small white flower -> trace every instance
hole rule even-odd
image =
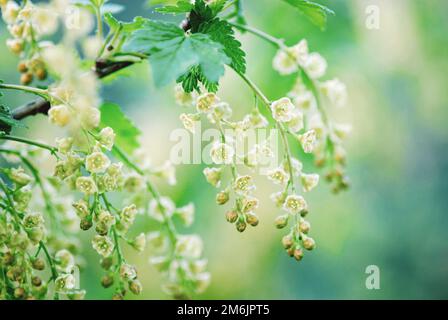
[[[55,255],[56,265],[57,265],[57,269],[62,272],[69,273],[71,272],[75,264],[75,260],[73,256],[68,250],[64,249],[58,251]]]
[[[303,67],[304,67],[308,74],[312,79],[316,79],[320,78],[325,75],[325,74],[327,67],[327,63],[325,59],[318,53],[311,53],[306,60]]]
[[[98,190],[95,181],[90,177],[86,177],[82,176],[84,177],[78,177],[76,180],[76,186],[77,190],[87,195],[91,195],[95,194]]]
[[[179,216],[185,225],[186,227],[191,226],[192,222],[193,224],[195,208],[193,203],[190,203],[187,205],[177,209],[175,213]]]
[[[314,96],[310,91],[307,90],[303,92],[295,96],[294,95],[293,101],[294,105],[300,110],[306,111],[315,109],[317,105],[316,100]]]
[[[130,265],[125,263],[126,264],[121,265],[119,272],[120,273],[120,277],[125,280],[128,281],[135,280],[133,279],[137,278],[137,272],[134,266]]]
[[[80,117],[81,122],[88,128],[92,129],[98,127],[101,119],[101,115],[99,110],[96,108],[92,107],[88,107],[81,110]]]
[[[284,210],[292,214],[294,214],[302,212],[302,211],[307,209],[307,204],[302,196],[296,195],[289,195],[285,200],[285,201],[283,205]]]
[[[286,123],[287,126],[290,131],[295,133],[298,132],[304,128],[304,120],[303,113],[297,110],[295,110],[293,116],[291,120]]]
[[[99,254],[104,257],[107,257],[111,255],[114,249],[114,245],[112,241],[109,237],[105,236],[96,235],[93,239],[92,242],[92,246],[98,253]]]
[[[24,186],[30,183],[32,180],[31,176],[28,175],[23,168],[19,167],[20,168],[12,168],[9,172],[9,176],[12,181],[18,185],[23,186]]]
[[[299,43],[292,47],[290,49],[291,54],[294,56],[298,64],[303,65],[307,60],[309,52],[308,48],[308,44],[306,40],[302,39]]]
[[[73,275],[71,274],[65,274],[61,275],[55,279],[55,290],[58,292],[70,290],[75,288],[75,279]]]
[[[228,144],[220,142],[215,142],[212,147],[210,151],[210,155],[212,160],[215,164],[228,164],[232,163],[235,152],[233,148]]]
[[[202,240],[199,236],[195,235],[183,235],[178,237],[176,244],[175,252],[180,256],[187,258],[196,259],[200,258],[203,250],[203,245]]]
[[[203,171],[204,176],[205,176],[208,183],[215,187],[219,187],[221,183],[221,177],[222,169],[220,168],[205,168]]]
[[[201,113],[208,113],[212,111],[215,105],[219,102],[219,98],[213,93],[205,93],[198,97],[196,104],[197,111]]]
[[[267,175],[268,179],[272,181],[274,184],[283,185],[287,184],[290,178],[288,173],[282,168],[276,168],[269,171],[268,171]]]
[[[169,185],[174,185],[177,183],[176,176],[176,169],[174,165],[169,161],[166,161],[163,165],[159,167],[154,170],[154,174],[161,178],[166,180]]]
[[[304,191],[306,192],[310,191],[318,185],[319,179],[319,175],[317,174],[304,174],[304,172],[301,176],[301,181],[303,188]]]
[[[56,142],[58,149],[59,152],[64,154],[70,151],[73,145],[74,139],[71,137],[66,137],[68,138],[64,138],[56,139]]]
[[[160,222],[164,222],[166,218],[170,218],[175,210],[175,206],[173,202],[170,198],[166,197],[160,197],[160,202],[155,199],[151,199],[149,206],[149,216]]]
[[[259,205],[259,201],[257,198],[249,196],[247,196],[243,198],[242,208],[241,209],[243,213],[247,213],[252,212],[257,209]]]
[[[338,79],[337,78],[335,79],[324,82],[321,86],[322,93],[326,96],[335,107],[342,107],[346,105],[347,101],[347,88],[345,84]]]
[[[116,134],[115,134],[113,129],[109,127],[104,127],[100,132],[98,136],[99,140],[99,141],[103,147],[110,151],[113,147],[115,140]]]
[[[280,191],[275,193],[274,193],[270,195],[270,199],[274,202],[277,207],[281,207],[285,201],[286,197],[286,193],[282,191]]]
[[[350,134],[352,130],[352,126],[349,124],[334,124],[333,127],[333,132],[336,137],[341,140],[342,140],[346,139],[349,134]]]
[[[136,173],[132,173],[128,175],[127,175],[124,182],[124,186],[125,190],[131,193],[133,193],[139,191],[143,188],[145,183],[143,177]]]
[[[196,284],[195,291],[199,294],[205,292],[205,291],[208,287],[209,286],[211,281],[211,277],[210,273],[206,272],[205,272],[197,275],[196,274],[195,281],[195,286]]]
[[[248,123],[249,123],[251,127],[256,128],[266,128],[269,124],[268,120],[262,115],[258,112],[253,112],[247,115],[246,115],[244,120]]]
[[[120,223],[125,224],[123,225],[129,226],[133,224],[136,216],[137,214],[137,208],[135,204],[132,204],[128,206],[122,209],[122,210],[120,213]]]
[[[103,40],[95,35],[93,36],[87,37],[87,38],[83,40],[82,45],[83,52],[87,59],[93,59],[97,58],[98,54],[99,54],[103,44]]]
[[[32,18],[31,18],[34,30],[38,35],[50,35],[54,34],[57,30],[58,26],[58,18],[57,13],[54,12],[50,6],[36,6],[32,13]]]
[[[298,137],[303,149],[305,153],[312,153],[314,149],[316,141],[316,134],[315,130],[310,130],[303,134]]]
[[[186,114],[184,113],[180,115],[179,118],[182,122],[185,128],[186,129],[192,133],[195,133],[196,125],[198,123],[199,117],[195,114]]]
[[[212,123],[216,123],[220,121],[221,120],[228,120],[232,115],[232,110],[229,104],[225,102],[219,102],[214,105],[212,112],[207,115],[207,116],[210,122]]]
[[[67,125],[70,122],[71,118],[71,112],[67,106],[63,105],[57,105],[52,107],[51,107],[49,111],[48,110],[49,121],[53,124],[63,127]]]
[[[146,236],[144,233],[140,233],[131,243],[133,248],[139,252],[143,252],[145,250],[146,246]]]
[[[280,122],[286,122],[291,121],[294,115],[294,106],[289,98],[284,97],[272,103],[271,106],[272,114],[274,119]]]
[[[19,13],[20,9],[19,5],[14,1],[11,0],[6,2],[7,3],[2,2],[2,16],[4,21],[8,24],[13,24],[17,18]]]
[[[282,75],[288,75],[294,73],[298,71],[298,66],[297,61],[293,55],[288,53],[283,50],[279,50],[273,60],[273,69],[277,71]]]
[[[93,153],[87,156],[85,162],[85,166],[87,170],[88,171],[92,173],[101,173],[105,172],[110,165],[110,160],[104,153],[100,152],[93,152]]]
[[[167,247],[168,243],[168,240],[166,236],[160,232],[158,231],[154,231],[156,232],[152,232],[147,235],[147,241],[152,248],[157,250],[159,251],[163,250]]]
[[[245,195],[255,189],[255,185],[253,184],[253,180],[251,176],[247,175],[242,175],[244,176],[238,176],[235,180],[233,186],[233,188],[237,193]]]
[[[196,97],[197,99],[197,95],[194,91],[190,93],[185,92],[182,86],[182,84],[179,84],[175,86],[175,100],[178,105],[187,107],[193,105],[195,102]]]

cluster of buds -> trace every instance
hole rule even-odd
[[[2,199],[0,226],[0,266],[5,275],[0,282],[0,298],[5,299],[45,299],[50,290],[49,282],[54,280],[53,293],[58,295],[63,294],[71,299],[80,299],[85,295],[85,291],[76,287],[76,280],[74,275],[75,261],[74,255],[68,249],[56,249],[64,246],[76,252],[76,246],[71,246],[69,241],[58,240],[49,238],[45,219],[41,213],[33,211],[40,206],[36,203],[32,202],[34,193],[35,181],[22,167],[15,168],[2,169],[3,173],[9,178],[9,184],[2,179],[0,183],[2,187],[1,199]],[[43,280],[44,269],[51,269],[52,277],[48,282]],[[50,256],[47,246],[57,250],[54,256]],[[23,157],[29,152],[23,152],[19,157]],[[11,149],[5,148],[6,152]],[[41,256],[45,257],[46,263]]]
[[[185,128],[193,133],[197,122],[204,117],[221,132],[221,136],[212,145],[210,151],[210,157],[215,167],[208,167],[203,170],[204,175],[208,183],[217,188],[222,188],[216,196],[217,205],[226,205],[233,196],[234,200],[233,208],[227,212],[225,216],[227,221],[233,224],[239,232],[245,231],[248,224],[254,227],[259,224],[259,219],[255,212],[259,205],[259,200],[254,196],[255,186],[252,176],[247,174],[240,174],[237,168],[238,160],[245,164],[248,168],[253,170],[258,164],[261,157],[272,157],[272,151],[269,147],[267,139],[257,144],[254,144],[248,152],[237,153],[237,143],[244,141],[248,131],[252,129],[267,128],[268,122],[256,107],[240,121],[231,121],[232,110],[229,104],[223,101],[214,93],[205,93],[199,96],[194,93],[190,94],[184,92],[179,85],[175,91],[176,100],[179,104],[196,108],[196,113],[182,114],[180,118]],[[227,184],[222,189],[225,168],[230,168],[232,177]],[[226,127],[226,132],[222,129]]]
[[[343,143],[351,131],[351,125],[334,123],[327,114],[345,106],[347,102],[347,92],[346,85],[337,78],[325,81],[321,80],[326,75],[327,61],[318,53],[309,53],[307,41],[302,39],[297,45],[287,48],[281,48],[274,59],[273,66],[280,74],[287,75],[300,72],[293,89],[289,92],[288,96],[297,109],[304,115],[304,127],[312,134],[295,135],[302,145],[308,141],[314,141],[314,148],[304,148],[305,152],[313,153],[315,158],[315,165],[320,168],[326,168],[325,179],[333,184],[332,190],[336,193],[349,187],[348,178],[345,174],[346,154]]]
[[[44,37],[53,35],[57,30],[59,22],[58,15],[51,4],[34,4],[29,0],[20,5],[15,0],[1,0],[0,4],[2,11],[2,16],[12,37],[7,40],[7,45],[10,51],[22,58],[18,65],[18,70],[21,74],[21,83],[26,85],[31,83],[33,79],[44,80],[47,78],[47,71],[46,66],[42,59],[41,52],[42,47],[45,46],[45,42],[40,40]]]

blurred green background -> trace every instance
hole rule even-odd
[[[336,114],[336,118],[353,124],[353,132],[348,142],[348,171],[353,187],[344,194],[333,196],[325,183],[307,196],[311,211],[309,217],[318,247],[298,263],[286,255],[279,242],[284,232],[273,228],[273,219],[278,213],[267,197],[276,189],[263,178],[257,181],[257,194],[262,201],[259,226],[239,235],[224,219],[224,209],[214,205],[215,190],[206,183],[202,176],[203,165],[179,166],[177,187],[160,186],[163,192],[171,195],[179,205],[194,201],[197,209],[196,221],[190,231],[199,233],[205,241],[205,255],[209,260],[209,270],[212,274],[212,284],[206,293],[197,297],[207,299],[383,299],[448,298],[448,200],[448,38],[447,1],[441,0],[354,0],[320,1],[336,11],[336,16],[329,19],[327,31],[321,32],[281,0],[243,0],[248,23],[294,44],[303,38],[308,39],[311,50],[320,52],[329,62],[328,77],[338,77],[348,84],[350,105]],[[185,110],[175,105],[171,88],[155,89],[146,64],[132,68],[134,76],[120,79],[103,87],[105,100],[119,103],[144,132],[143,143],[152,155],[153,163],[161,163],[168,158],[170,149],[169,135],[173,129],[181,127],[178,115]],[[280,77],[271,67],[275,49],[261,40],[247,34],[240,37],[248,54],[248,73],[272,99],[284,96],[293,85],[294,77]],[[228,69],[218,94],[233,106],[237,118],[250,110],[252,99],[251,91]],[[111,293],[98,284],[102,273],[98,265],[98,256],[89,245],[89,234],[83,243],[87,266],[82,275],[81,286],[88,291],[87,298],[109,298]],[[131,250],[125,250],[130,262],[136,264],[144,284],[143,299],[168,298],[160,289],[161,277],[147,262],[149,251],[138,255]],[[6,30],[1,26],[0,75],[6,82],[17,83],[16,58],[5,49]],[[127,5],[127,10],[118,17],[128,21],[135,15],[167,19],[154,13],[139,0],[117,1]],[[40,116],[26,120],[29,128],[26,134],[52,140],[55,132],[48,132],[47,118]],[[381,290],[367,290],[365,284],[367,265],[377,265],[381,272]],[[376,5],[380,10],[380,30],[370,30],[365,26],[367,5]],[[11,107],[29,100],[30,96],[11,94],[2,99]],[[148,227],[146,218],[140,220],[135,233]],[[310,161],[306,161],[305,171],[313,171]]]

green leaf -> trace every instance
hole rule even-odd
[[[206,89],[210,92],[217,92],[218,88],[218,82],[212,82],[208,81],[206,77],[203,74],[200,68],[196,67],[193,67],[185,74],[178,78],[177,82],[182,84],[182,86],[185,92],[189,93],[195,90],[200,93],[200,88],[199,84],[202,83]]]
[[[187,0],[179,0],[176,5],[170,5],[154,9],[156,10],[154,11],[164,14],[182,14],[190,12],[194,7],[194,4]]]
[[[138,139],[141,134],[141,132],[126,115],[122,112],[121,108],[117,104],[111,103],[106,102],[100,106],[101,116],[101,126],[106,127],[111,127],[114,131],[116,135],[115,141],[118,146],[127,153],[130,154],[140,146]]]
[[[115,31],[116,30],[118,29],[120,25],[120,21],[113,16],[112,13],[109,12],[104,15],[104,19],[106,23],[109,27],[110,29]]]
[[[195,33],[198,32],[199,26],[203,23],[207,22],[213,19],[216,15],[213,11],[211,7],[206,4],[203,0],[197,0],[193,9],[190,13],[189,16],[189,20],[191,28],[191,32]]]
[[[314,24],[319,27],[323,30],[326,28],[327,20],[327,16],[336,14],[332,10],[327,7],[317,3],[306,0],[283,0],[296,8],[304,15]]]
[[[231,25],[226,21],[217,19],[204,23],[199,26],[199,32],[204,33],[209,35],[212,40],[219,43],[223,45],[225,54],[232,60],[230,66],[240,73],[244,74],[246,70],[246,66],[245,53],[241,48],[241,43],[235,39],[233,30]]]
[[[5,106],[1,105],[0,106],[0,132],[10,133],[13,127],[26,127],[21,122],[13,118],[12,114],[9,108]],[[0,92],[0,96],[2,95]]]
[[[208,35],[202,34],[185,34],[183,30],[173,23],[157,22],[146,20],[143,27],[131,34],[123,49],[128,52],[138,52],[150,55],[149,60],[152,67],[154,81],[157,86],[162,86],[167,84],[185,74],[194,66],[198,66],[207,81],[216,83],[224,73],[224,65],[232,63],[230,59],[225,53],[222,45],[213,41]]]

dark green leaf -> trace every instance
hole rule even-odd
[[[241,48],[241,43],[235,39],[233,30],[231,25],[227,21],[216,19],[202,24],[199,28],[199,32],[209,35],[212,40],[219,43],[223,45],[225,54],[232,60],[231,65],[237,72],[245,74],[246,69],[245,52]]]
[[[116,135],[115,141],[118,146],[127,153],[130,154],[136,149],[140,146],[138,139],[141,134],[141,132],[126,115],[122,112],[121,108],[117,104],[109,103],[105,103],[100,107],[101,115],[101,125],[104,127],[111,127],[114,131]]]
[[[131,34],[127,42],[125,43],[124,50],[128,52],[137,52],[144,53],[150,56],[149,60],[152,67],[154,80],[157,86],[163,86],[178,78],[186,73],[194,66],[199,66],[205,78],[210,82],[218,82],[219,78],[224,74],[224,64],[230,64],[231,60],[226,55],[221,44],[213,41],[208,35],[202,34],[185,34],[184,31],[175,24],[163,22],[157,22],[146,20],[143,27]]]
[[[311,22],[319,27],[323,30],[326,28],[327,18],[328,15],[334,15],[334,11],[320,4],[306,0],[283,0],[298,9],[301,13],[305,15]]]

